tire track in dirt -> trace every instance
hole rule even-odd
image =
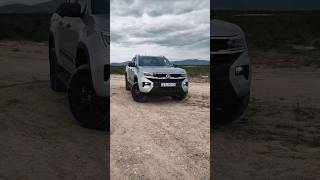
[[[146,103],[137,103],[133,101],[130,92],[125,90],[123,77],[119,76],[111,76],[111,133],[111,174],[114,179],[209,179],[209,150],[210,146],[209,113],[209,108],[198,104],[195,101],[200,99],[204,105],[209,102],[209,84],[207,83],[200,87],[202,90],[198,92],[197,87],[195,82],[194,89],[190,89],[190,97],[181,102],[177,102],[173,101],[169,98],[155,98]],[[201,98],[206,95],[207,99]]]
[[[57,93],[52,91],[49,86],[49,69],[47,47],[45,44],[30,42],[0,42],[0,150],[0,179],[64,179],[68,180],[73,179],[106,179],[106,163],[105,159],[106,149],[106,133],[93,130],[86,129],[80,126],[73,117],[70,112],[67,99],[65,93]]]

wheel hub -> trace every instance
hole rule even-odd
[[[91,89],[87,87],[82,87],[81,92],[81,103],[88,104],[86,105],[93,104],[94,101],[96,96],[92,89]]]

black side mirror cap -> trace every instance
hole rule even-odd
[[[70,4],[66,3],[62,5],[60,9],[60,15],[63,17],[78,17],[82,18],[83,16],[83,12],[81,12],[81,5],[76,3],[74,4]]]
[[[129,62],[128,65],[130,67],[136,67],[135,63],[131,62]]]

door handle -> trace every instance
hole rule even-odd
[[[61,21],[57,24],[62,25],[63,25],[63,22]]]
[[[71,28],[71,24],[67,24],[66,26],[67,28]]]

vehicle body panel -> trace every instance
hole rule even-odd
[[[103,38],[110,35],[109,30],[109,20],[107,14],[91,14],[91,0],[80,0],[81,8],[83,11],[83,17],[63,17],[56,13],[53,14],[51,19],[50,32],[52,33],[56,47],[56,55],[58,64],[71,74],[76,70],[77,66],[77,54],[79,50],[86,51],[91,73],[94,88],[97,94],[102,97],[109,97],[109,79],[105,81],[106,72],[105,71],[105,67],[110,65],[109,59],[110,53],[110,42],[106,42]]]
[[[126,66],[127,81],[132,85],[136,82],[138,82],[139,90],[144,93],[158,93],[166,94],[166,92],[173,93],[182,93],[180,92],[188,93],[188,79],[187,74],[185,70],[181,68],[165,66],[160,67],[158,66],[139,66],[139,56],[135,56],[132,61],[136,67],[132,67]],[[172,88],[168,87],[161,87],[162,83],[167,83],[176,84],[176,86]],[[148,76],[143,73],[150,73],[153,74]],[[149,83],[150,85],[145,86],[144,83]],[[175,77],[172,75],[177,75],[182,77]]]
[[[217,99],[215,104],[219,109],[221,104],[231,104],[235,102],[244,97],[248,96],[250,92],[252,73],[251,65],[244,33],[240,27],[234,24],[219,20],[211,20],[211,46],[212,46],[210,54],[211,56],[213,68],[213,86],[215,90],[213,92],[214,99]],[[240,38],[243,45],[238,48],[232,49],[230,46],[229,42],[235,42],[231,40],[239,40]],[[236,73],[238,68],[243,68],[245,73],[240,75]]]

